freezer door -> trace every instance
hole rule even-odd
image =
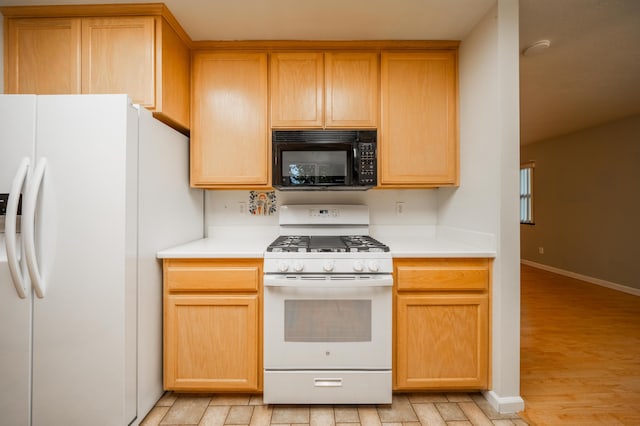
[[[19,264],[19,272],[26,280],[27,292],[20,298],[10,274],[6,250],[6,237],[4,233],[4,217],[0,217],[0,381],[1,385],[0,402],[1,423],[13,425],[26,425],[30,424],[31,336],[31,293],[28,289],[29,284],[21,249],[21,233],[16,234],[17,253],[20,257]],[[35,113],[36,97],[32,95],[0,95],[0,193],[9,193],[16,173],[21,162],[25,159],[31,164],[33,155],[35,135]]]
[[[45,290],[41,298],[35,296],[33,306],[33,425],[97,423],[104,425],[127,425],[136,417],[135,385],[136,341],[137,175],[138,153],[137,110],[131,106],[126,95],[38,96],[36,162],[46,158],[46,168],[38,194],[35,225],[36,233],[36,257]]]

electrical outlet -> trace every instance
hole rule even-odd
[[[247,203],[245,202],[238,202],[238,212],[243,215],[246,214],[247,210]]]
[[[404,215],[405,211],[405,203],[400,201],[397,201],[395,207],[396,214],[397,216],[401,216]]]
[[[543,253],[544,255],[544,247],[538,247],[538,253],[542,255]]]

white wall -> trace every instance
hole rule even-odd
[[[498,0],[496,5],[462,42],[460,50],[460,113],[461,179],[459,189],[439,189],[438,225],[490,233],[495,235],[497,256],[494,263],[492,298],[492,368],[493,388],[486,395],[492,404],[501,411],[515,411],[523,409],[523,402],[519,395],[520,369],[519,345],[520,323],[519,234],[518,189],[519,174],[518,23],[518,2],[511,0]]]
[[[333,203],[342,204],[367,204],[370,208],[370,220],[372,225],[436,225],[437,219],[437,190],[371,190],[367,191],[347,191],[343,192],[329,191],[299,192],[277,191],[276,194],[278,206],[285,204]],[[240,214],[239,202],[249,203],[249,191],[219,191],[211,190],[206,192],[205,199],[205,229],[211,226],[278,226],[278,213],[271,216],[253,216],[247,213]],[[405,213],[401,216],[395,215],[395,206],[397,201],[404,202]]]

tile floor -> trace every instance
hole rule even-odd
[[[263,405],[261,395],[216,394],[212,395],[186,394],[167,392],[142,422],[141,426],[174,425],[201,425],[205,426],[240,425],[312,425],[321,426],[328,425],[345,426],[368,425],[401,426],[440,425],[462,426],[473,425],[503,426],[512,425],[523,426],[528,424],[515,414],[498,414],[479,393],[422,393],[394,394],[392,405],[354,405],[350,406],[334,405],[313,405],[309,406],[283,405]]]

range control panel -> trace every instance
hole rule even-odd
[[[325,218],[338,217],[339,215],[339,210],[337,209],[329,209],[315,208],[311,208],[313,209],[309,209],[309,216],[317,218]]]

